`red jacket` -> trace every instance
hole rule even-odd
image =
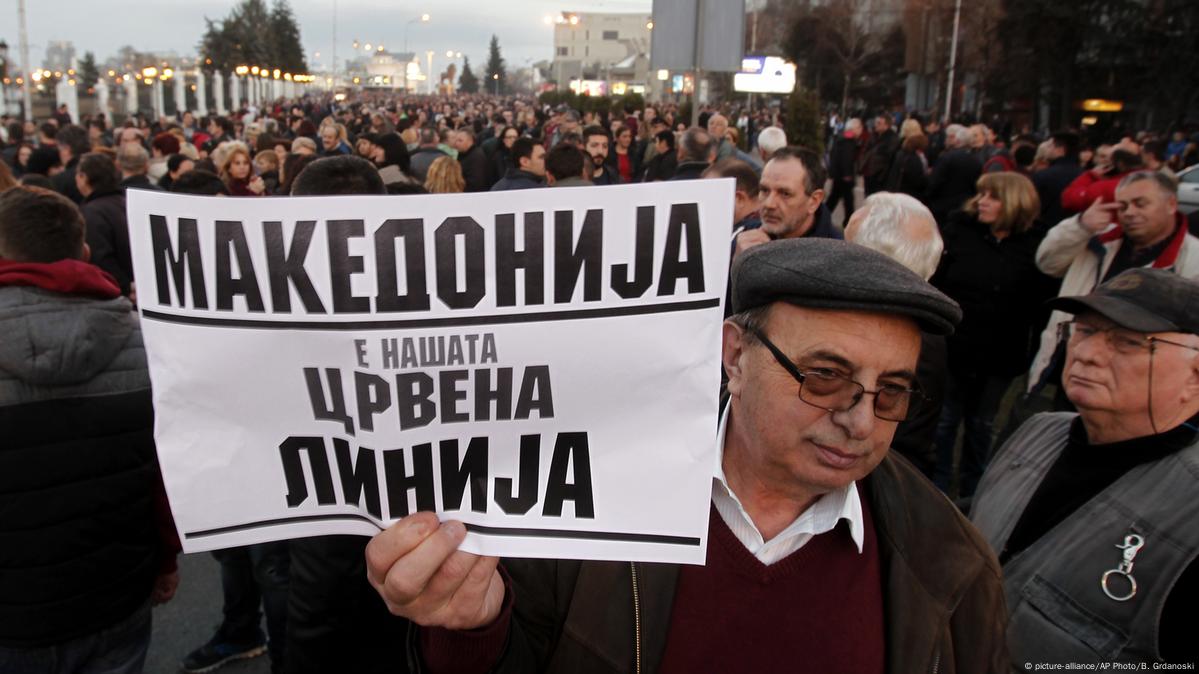
[[[1122,178],[1126,176],[1127,172],[1112,176],[1097,177],[1092,171],[1085,171],[1068,185],[1061,195],[1062,208],[1069,212],[1080,212],[1085,210],[1097,200],[1105,202],[1114,202],[1116,187]]]

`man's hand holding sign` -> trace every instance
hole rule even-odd
[[[505,595],[505,584],[497,568],[499,558],[472,554],[458,549],[466,534],[466,528],[458,521],[439,522],[434,513],[420,512],[409,516],[373,538],[366,550],[369,580],[383,598],[392,613],[405,617],[422,626],[436,626],[459,630],[471,629],[490,624],[499,615]]]

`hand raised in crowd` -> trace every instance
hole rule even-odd
[[[765,232],[760,229],[754,229],[741,232],[737,235],[734,253],[734,257],[755,246],[767,243],[771,240],[770,236]]]
[[[255,176],[248,182],[248,189],[254,193],[260,195],[264,193],[265,189],[265,183],[260,176]]]
[[[1114,202],[1103,203],[1102,199],[1098,199],[1080,215],[1079,222],[1084,229],[1094,233],[1099,233],[1115,222],[1115,215],[1121,204]]]
[[[489,625],[499,615],[505,592],[504,582],[497,569],[499,558],[477,555],[457,550],[466,534],[464,524],[456,521],[439,522],[435,513],[419,512],[404,518],[372,539],[366,549],[367,579],[385,601],[389,611],[423,626],[437,626],[460,631]]]

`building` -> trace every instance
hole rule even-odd
[[[560,91],[568,88],[599,94],[613,93],[617,91],[644,91],[650,83],[651,73],[649,66],[650,44],[652,29],[652,16],[644,13],[611,13],[565,12],[554,18],[554,58],[548,76]]]
[[[76,67],[76,51],[72,41],[50,41],[46,47],[43,64],[43,68],[55,72],[65,72]]]
[[[346,61],[346,76],[354,85],[367,88],[422,90],[427,78],[421,67],[420,59],[414,52],[394,53],[385,50],[375,52],[368,56]]]

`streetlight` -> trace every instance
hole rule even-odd
[[[405,32],[404,53],[408,53],[408,39],[410,26],[415,23],[426,23],[430,21],[430,16],[427,12],[418,17],[407,22],[405,26]]]
[[[492,76],[494,82],[495,94],[498,98],[499,92],[499,74],[495,72]]]
[[[429,49],[426,53],[427,59],[427,94],[431,95],[433,92],[433,82],[432,78],[433,70],[432,62],[434,51]]]
[[[403,52],[406,56],[409,52],[409,30],[412,24],[417,23],[426,23],[430,21],[430,16],[427,12],[418,17],[410,20],[406,23],[405,27],[404,50]],[[406,66],[404,73],[404,88],[405,92],[409,92],[408,71]]]

